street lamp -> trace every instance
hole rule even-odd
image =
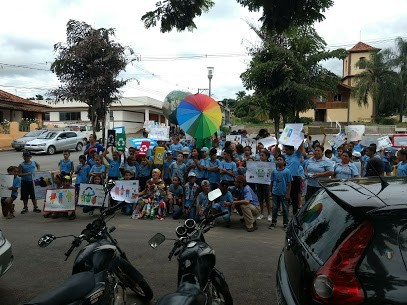
[[[211,80],[213,76],[214,68],[215,67],[207,67],[208,72],[209,86],[209,98],[211,95]]]

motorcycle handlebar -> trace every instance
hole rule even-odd
[[[178,248],[179,247],[179,243],[177,240],[174,244],[174,245],[168,256],[169,261],[171,261],[172,258],[175,252]]]
[[[228,211],[224,211],[213,215],[208,218],[207,222],[210,222],[219,217],[228,214]]]
[[[66,261],[74,249],[80,245],[81,241],[81,240],[78,236],[77,239],[76,237],[72,243],[71,247],[69,249],[65,254],[66,258],[65,261]]]

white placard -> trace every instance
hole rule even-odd
[[[38,171],[36,171],[32,173],[32,178],[34,186],[35,198],[38,199],[44,199],[46,198],[46,194],[47,188],[53,187],[53,183],[52,176],[51,172],[47,171],[42,171],[44,172]]]
[[[327,142],[332,146],[332,147],[336,149],[346,142],[346,133],[344,131],[340,131],[337,135]]]
[[[110,193],[112,198],[113,199],[120,202],[134,203],[137,202],[138,198],[139,188],[139,181],[137,180],[118,180],[113,188]]]
[[[390,140],[388,136],[382,136],[384,137],[377,138],[377,149],[375,150],[379,151],[392,146],[391,140]]]
[[[148,133],[148,138],[151,139],[158,141],[168,141],[170,140],[169,135],[170,131],[170,127],[168,126],[152,125],[154,126],[150,126],[150,130]]]
[[[395,147],[402,148],[400,147],[406,148],[407,146],[407,136],[405,135],[393,135],[393,146]]]
[[[83,206],[102,207],[105,195],[103,185],[91,184],[85,184],[81,183],[79,192],[78,197],[78,205]],[[106,199],[105,205],[103,206],[108,207],[109,200],[109,196],[107,194]]]
[[[296,149],[303,143],[304,137],[303,128],[303,124],[286,124],[285,128],[280,136],[279,141],[280,144],[292,146]]]
[[[44,212],[56,212],[71,211],[75,211],[75,188],[70,188],[68,189],[47,189],[46,194],[44,206]]]
[[[275,137],[271,136],[264,138],[258,140],[258,142],[263,144],[265,148],[270,148],[268,147],[275,146],[277,143],[277,139]]]
[[[362,140],[363,135],[365,132],[365,125],[347,125],[349,126],[345,126],[345,130],[347,137],[347,141],[349,142]]]
[[[237,144],[241,143],[242,139],[241,135],[226,135],[226,141],[229,141],[233,143]]]
[[[12,192],[9,188],[13,186],[14,175],[2,174],[0,174],[0,197],[10,197]]]
[[[242,147],[250,146],[253,154],[255,154],[257,149],[257,140],[250,138],[242,138],[242,143],[240,143],[244,146]]]
[[[377,137],[375,136],[363,136],[361,142],[360,140],[360,144],[366,147],[370,146],[372,144],[376,145],[378,144],[377,141]]]
[[[247,171],[246,172],[246,179],[248,183],[269,184],[271,183],[271,174],[272,172],[275,168],[275,163],[273,162],[251,161],[247,161],[246,164]]]

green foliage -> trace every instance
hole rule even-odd
[[[397,120],[395,118],[387,117],[382,117],[380,118],[379,118],[377,123],[381,125],[395,125],[397,124]]]
[[[310,25],[317,21],[321,21],[325,19],[323,12],[333,5],[333,0],[237,0],[238,3],[252,11],[262,11],[263,15],[260,19],[263,25],[264,30],[281,33],[293,26]],[[214,6],[214,2],[210,0],[163,0],[156,3],[156,9],[148,12],[141,17],[146,29],[155,26],[160,22],[160,28],[161,32],[169,32],[174,28],[179,31],[196,29],[194,19]]]
[[[297,119],[293,122],[298,123],[303,123],[304,125],[308,125],[313,123],[314,121],[315,120],[311,117],[301,117]]]
[[[132,49],[126,48],[112,40],[111,37],[115,34],[114,29],[104,29],[106,28],[95,29],[86,23],[70,20],[67,24],[67,44],[57,43],[54,47],[57,56],[51,67],[51,71],[56,74],[62,85],[58,89],[51,91],[52,95],[56,96],[56,101],[66,100],[71,101],[76,100],[88,104],[88,115],[97,132],[100,125],[105,126],[106,113],[107,109],[120,95],[119,88],[123,87],[127,81],[118,79],[119,73],[124,70],[127,64],[126,55],[126,51],[132,53]]]

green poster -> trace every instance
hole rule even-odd
[[[125,151],[126,145],[126,134],[122,133],[118,133],[117,135],[116,133],[116,147],[117,151]]]

